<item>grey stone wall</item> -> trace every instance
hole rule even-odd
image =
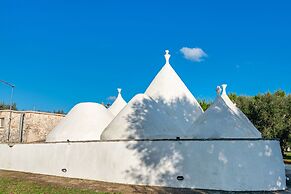
[[[10,135],[9,142],[39,142],[44,141],[47,135],[60,121],[65,115],[60,114],[56,114],[43,112],[27,111],[12,111]],[[7,142],[8,138],[8,130],[10,114],[10,110],[0,110],[0,143]],[[4,124],[5,125],[1,126],[1,119],[4,120]]]

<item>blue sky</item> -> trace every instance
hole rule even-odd
[[[123,87],[123,95],[126,100],[130,100],[135,94],[144,92],[156,74],[164,64],[164,50],[169,48],[171,56],[171,64],[196,98],[212,99],[215,95],[215,87],[223,82],[228,84],[228,91],[239,94],[252,95],[281,88],[290,94],[291,90],[291,1],[286,1],[144,1],[64,1],[60,0],[38,1],[25,1],[5,0],[0,2],[0,79],[13,82],[16,86],[14,99],[20,109],[52,110],[63,109],[67,111],[76,103],[84,101],[107,102],[107,97],[116,95],[116,87]],[[208,55],[200,61],[187,60],[179,50],[184,47],[201,49]],[[5,85],[0,85],[0,101],[8,102],[10,90]]]

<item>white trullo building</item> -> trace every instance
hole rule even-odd
[[[61,121],[48,135],[45,142],[70,141],[80,141],[95,140],[99,140],[102,132],[107,125],[111,122],[114,117],[112,113],[102,105],[97,103],[87,102],[89,103],[80,103],[74,106],[65,117]]]
[[[128,103],[105,129],[101,136],[101,140],[124,139],[161,139],[166,138],[187,137],[191,134],[189,128],[197,118],[204,112],[197,101],[176,73],[169,63],[170,56],[167,50],[165,55],[166,63],[151,83],[144,94],[139,94],[133,97]]]
[[[116,89],[118,90],[118,94],[117,97],[113,103],[108,109],[115,117],[127,104],[125,100],[124,100],[121,94],[121,88]]]
[[[65,141],[69,138],[69,142],[23,144],[0,144],[0,155],[6,157],[0,157],[0,169],[11,170],[75,178],[87,179],[117,183],[139,185],[147,185],[180,188],[193,188],[229,191],[273,191],[286,189],[285,172],[279,141],[267,139],[262,139],[260,134],[241,111],[232,103],[226,94],[224,84],[221,96],[219,89],[216,100],[203,115],[202,110],[195,99],[174,71],[168,61],[170,56],[166,52],[166,64],[159,73],[144,94],[135,95],[106,128],[113,116],[109,110],[97,103],[82,103],[75,106],[61,123],[48,136],[48,141]],[[75,140],[96,140],[105,126],[101,137],[102,141],[72,141]],[[189,128],[182,128],[189,125]]]
[[[200,116],[190,128],[190,130],[192,133],[191,137],[196,138],[257,138],[261,138],[261,134],[249,120],[241,110],[234,105],[227,95],[226,92],[226,84],[222,84],[222,94],[221,89],[218,85],[217,90],[217,96],[215,100],[211,106],[205,111],[205,113]]]
[[[121,111],[105,129],[102,134],[101,137],[102,140],[110,140],[141,139],[148,139],[171,138],[176,137],[177,133],[175,125],[168,120],[169,116],[153,99],[144,94],[136,94]]]
[[[176,124],[179,129],[180,136],[187,136],[188,132],[187,130],[193,123],[203,112],[201,107],[195,98],[183,82],[169,63],[170,55],[168,50],[166,50],[165,58],[166,62],[165,64],[155,77],[145,92],[146,95],[154,99],[159,105],[162,108],[170,114],[169,119]]]

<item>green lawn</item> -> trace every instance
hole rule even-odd
[[[89,190],[70,188],[65,188],[60,186],[52,185],[37,183],[32,182],[28,180],[22,180],[18,179],[6,178],[1,177],[0,180],[0,194],[96,194],[96,193],[100,194],[104,194],[106,193],[91,191],[93,190]]]

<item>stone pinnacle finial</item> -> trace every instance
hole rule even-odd
[[[121,88],[117,88],[118,94],[121,94],[121,90],[123,90]]]
[[[219,85],[218,87],[217,85],[216,90],[217,95],[220,95],[221,91],[221,87]]]
[[[169,60],[171,55],[169,54],[169,50],[165,50],[166,54],[164,55],[166,60],[166,64],[169,64]]]
[[[222,87],[222,94],[226,95],[226,90],[227,84],[223,84],[221,85]]]

